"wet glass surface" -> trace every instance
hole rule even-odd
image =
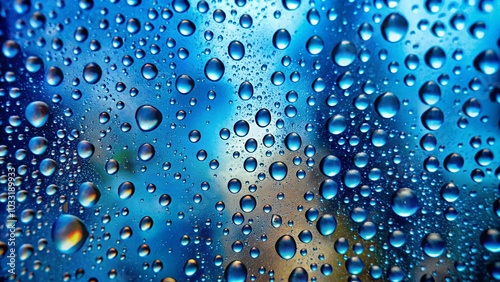
[[[234,0],[221,1],[89,0],[5,0],[0,2],[0,205],[1,211],[0,264],[1,281],[488,281],[500,279],[500,126],[500,2],[495,0],[357,1],[282,0],[276,1]]]

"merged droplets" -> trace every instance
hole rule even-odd
[[[404,16],[398,13],[392,13],[387,16],[384,20],[381,26],[381,31],[384,38],[388,41],[392,43],[398,42],[402,40],[406,35],[409,27],[408,22]]]
[[[84,244],[89,234],[87,229],[83,223],[78,217],[71,215],[67,214],[63,214],[58,217],[53,223],[51,232],[52,238],[56,247],[61,253],[70,254],[77,252]]]
[[[45,103],[41,101],[34,101],[36,102],[32,102],[26,107],[25,112],[25,116],[29,123],[33,126],[38,128],[44,126],[47,122],[49,118],[49,106]]]
[[[206,63],[204,71],[205,75],[210,81],[214,81],[215,82],[220,80],[224,74],[225,70],[225,67],[223,63],[217,58],[212,58]]]
[[[286,260],[289,260],[293,258],[296,252],[297,246],[295,240],[292,236],[288,235],[282,235],[277,241],[275,245],[275,248],[277,252],[280,257]]]
[[[357,54],[357,50],[355,46],[350,41],[344,40],[340,42],[333,48],[332,53],[332,58],[333,60],[337,65],[342,67],[346,67],[350,65],[355,61]]]
[[[390,92],[387,92],[377,97],[375,101],[375,109],[379,115],[383,117],[384,118],[391,118],[395,116],[398,112],[400,107],[400,102],[396,95]]]
[[[157,128],[161,123],[163,118],[161,112],[156,108],[150,105],[143,105],[138,108],[136,112],[135,117],[137,124],[141,130],[146,132],[151,131]]]
[[[86,82],[90,84],[96,84],[100,80],[102,75],[102,71],[99,65],[95,63],[90,63],[85,66],[85,67],[83,71],[83,77]]]

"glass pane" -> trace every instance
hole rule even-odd
[[[220,1],[92,0],[9,0],[0,2],[0,206],[2,210],[0,253],[1,281],[487,281],[500,279],[500,150],[500,56],[499,2],[494,0],[358,1],[283,0],[275,1],[229,0]]]

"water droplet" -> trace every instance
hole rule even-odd
[[[320,193],[323,198],[327,200],[333,199],[337,194],[338,192],[339,187],[338,183],[331,179],[325,179],[320,185]]]
[[[50,176],[56,171],[57,167],[57,162],[52,159],[48,158],[46,158],[40,162],[39,168],[42,175],[47,176],[47,177]]]
[[[301,4],[301,0],[282,0],[283,7],[286,9],[291,11],[296,9],[299,8],[300,4]]]
[[[443,185],[440,191],[441,196],[444,200],[448,202],[452,202],[456,201],[459,197],[459,190],[457,186],[452,182],[449,183],[444,185]]]
[[[391,203],[391,207],[396,214],[402,217],[408,217],[414,215],[418,211],[420,207],[417,196],[414,191],[408,188],[402,188],[393,193]]]
[[[299,150],[302,144],[302,140],[299,134],[295,132],[290,132],[285,138],[285,146],[291,151],[295,151]]]
[[[269,125],[271,121],[271,115],[270,111],[264,108],[262,109],[260,109],[256,114],[255,118],[256,122],[259,127],[265,127]]]
[[[280,50],[282,50],[286,49],[289,45],[291,41],[291,36],[287,30],[285,29],[280,29],[276,31],[273,37],[273,43],[274,47]]]
[[[191,276],[195,275],[198,270],[198,264],[196,260],[194,259],[190,259],[185,263],[184,267],[184,271],[185,275],[190,276]]]
[[[193,89],[195,85],[195,83],[193,79],[189,76],[185,74],[183,74],[177,78],[175,85],[178,92],[185,95],[191,92]]]
[[[463,110],[467,116],[471,117],[472,118],[477,117],[481,112],[481,104],[479,100],[475,98],[471,98],[465,102],[463,106]]]
[[[489,228],[491,229],[487,229],[482,232],[480,237],[480,241],[484,248],[486,248],[489,252],[496,253],[500,252],[500,232],[498,229],[494,228]]]
[[[395,116],[398,112],[400,107],[400,102],[396,95],[390,92],[387,92],[383,94],[377,97],[377,98],[374,105],[376,110],[378,114],[384,118],[391,118]]]
[[[225,68],[223,63],[217,58],[212,58],[206,63],[204,71],[205,75],[210,81],[215,81],[213,82],[220,80],[224,74]]]
[[[48,145],[48,141],[46,138],[42,137],[35,136],[30,139],[28,146],[31,152],[36,155],[42,155],[47,149]]]
[[[332,177],[336,175],[340,172],[341,168],[341,161],[335,156],[331,155],[327,155],[321,160],[320,164],[320,168],[323,174],[329,177]]]
[[[78,199],[81,205],[87,208],[93,207],[99,200],[101,196],[101,194],[98,188],[91,182],[85,182],[80,185],[78,193]]]
[[[363,271],[364,265],[363,261],[358,257],[351,257],[353,258],[349,258],[346,262],[346,270],[351,274],[355,275],[359,274]]]
[[[253,95],[254,91],[253,86],[250,82],[246,81],[240,85],[238,92],[239,97],[243,100],[247,100],[251,98]]]
[[[148,161],[152,159],[154,157],[155,153],[155,149],[151,144],[145,143],[141,145],[138,150],[138,156],[140,160],[144,161]]]
[[[161,124],[162,120],[162,115],[160,111],[156,108],[150,105],[143,105],[138,108],[136,112],[135,117],[137,124],[141,130],[146,132],[151,131],[155,129]]]
[[[333,215],[329,214],[324,214],[326,215],[322,215],[318,220],[316,226],[320,234],[324,236],[328,236],[334,233],[336,229],[337,225],[337,221],[335,217]]]
[[[338,66],[345,67],[350,65],[355,61],[357,52],[356,47],[349,41],[344,40],[340,42],[333,48],[332,53],[332,58],[333,60]]]
[[[460,154],[456,153],[452,153],[446,157],[444,161],[444,168],[450,172],[454,173],[458,172],[462,168],[464,164],[464,160],[462,156]]]
[[[316,35],[309,38],[306,44],[306,48],[309,53],[313,55],[317,55],[318,54],[323,50],[324,44],[322,38]]]
[[[474,63],[475,68],[485,74],[488,75],[496,74],[498,71],[500,67],[500,60],[497,54],[494,50],[490,49],[487,50],[482,52],[475,58]]]
[[[388,41],[393,43],[401,41],[406,35],[409,27],[408,22],[404,16],[398,13],[390,13],[384,20],[381,26],[381,31],[384,38]]]
[[[196,27],[194,23],[189,20],[185,19],[178,24],[178,28],[177,28],[179,33],[184,36],[190,36],[196,31]]]
[[[289,235],[282,235],[277,241],[275,245],[275,248],[277,252],[280,257],[286,260],[289,260],[293,258],[296,252],[297,247],[295,241],[293,237]]]
[[[436,107],[432,107],[423,113],[421,117],[422,124],[429,130],[433,130],[434,131],[439,129],[443,123],[444,121],[444,115],[442,111],[440,109]]]
[[[158,71],[157,67],[153,64],[149,63],[147,63],[143,65],[141,69],[141,73],[144,78],[148,80],[152,80],[153,79],[158,75]]]
[[[445,249],[446,245],[444,240],[439,233],[430,233],[426,235],[422,241],[422,248],[424,253],[428,256],[434,258],[440,257],[445,251]]]
[[[309,281],[309,278],[308,273],[304,268],[300,267],[296,267],[291,273],[288,279],[289,282],[305,282]]]
[[[439,69],[443,67],[446,61],[446,55],[443,49],[437,46],[434,46],[427,51],[425,55],[425,61],[428,66],[433,69]]]
[[[432,81],[429,81],[422,85],[422,86],[419,90],[419,92],[420,98],[422,102],[428,105],[433,105],[439,102],[441,98],[441,90],[439,86],[436,82]]]
[[[118,188],[118,194],[121,199],[130,199],[134,193],[135,191],[135,185],[131,182],[127,181],[122,183],[121,183],[119,187]]]
[[[242,282],[246,281],[247,274],[247,270],[246,266],[240,261],[236,260],[228,264],[229,265],[225,268],[224,275],[226,281],[231,282]]]
[[[237,40],[233,41],[229,44],[228,51],[229,56],[234,60],[238,61],[242,59],[244,57],[245,53],[245,49],[243,44],[239,41],[235,41]]]
[[[336,135],[340,134],[346,130],[347,126],[347,121],[345,117],[341,115],[336,115],[328,119],[326,124],[328,131],[332,134]]]
[[[152,226],[153,228],[154,223],[153,219],[149,216],[144,216],[139,223],[139,226],[142,231],[146,231],[151,230]]]
[[[33,126],[38,128],[44,126],[47,122],[49,118],[49,107],[46,103],[39,101],[34,101],[36,102],[32,102],[26,107],[25,112],[25,116],[29,123]]]
[[[286,164],[280,161],[278,161],[273,163],[272,163],[269,168],[269,172],[272,178],[277,181],[281,181],[285,179],[287,175],[287,171],[288,172]]]
[[[89,234],[86,227],[83,223],[78,217],[68,214],[64,214],[59,216],[54,222],[52,226],[51,236],[57,249],[61,252],[67,254],[71,254],[77,252],[84,244]]]
[[[234,129],[235,134],[240,137],[243,137],[247,135],[249,131],[250,127],[248,123],[244,120],[240,120],[236,122],[233,129]]]
[[[78,143],[77,148],[78,155],[82,158],[87,159],[85,158],[90,158],[94,153],[95,149],[94,145],[88,141],[84,140]]]
[[[255,198],[251,195],[244,195],[240,200],[240,208],[245,212],[252,212],[255,208],[257,203]]]
[[[60,68],[56,67],[50,67],[47,72],[46,76],[46,80],[49,85],[54,86],[58,86],[63,81],[64,77],[63,73]]]

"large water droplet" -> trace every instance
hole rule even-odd
[[[489,228],[491,229],[487,229],[482,232],[480,237],[480,241],[484,248],[486,248],[489,252],[496,253],[500,252],[500,232],[498,229],[494,228]]]
[[[77,146],[77,152],[80,157],[86,159],[86,158],[90,158],[94,153],[95,149],[94,145],[88,141],[84,140],[82,141],[80,141]]]
[[[36,155],[42,155],[47,149],[48,145],[48,141],[47,139],[43,137],[35,136],[30,139],[28,146],[31,152]]]
[[[191,92],[193,89],[195,85],[195,83],[193,79],[189,76],[185,74],[178,76],[175,85],[178,92],[185,95]]]
[[[128,181],[121,183],[119,187],[118,188],[118,194],[121,199],[130,199],[135,192],[135,185],[131,182]]]
[[[47,72],[46,76],[46,80],[49,85],[54,86],[58,86],[63,81],[64,77],[63,73],[60,68],[56,67],[50,67]]]
[[[102,71],[99,65],[95,63],[90,63],[85,66],[85,67],[83,71],[83,77],[86,82],[90,84],[96,84],[100,79],[102,75]]]
[[[296,267],[291,273],[288,279],[289,282],[305,282],[309,281],[309,278],[308,273],[305,269],[301,267]]]
[[[329,118],[326,123],[328,131],[332,134],[337,135],[342,133],[346,130],[347,126],[347,121],[345,117],[341,115],[336,115],[334,116]]]
[[[432,81],[429,81],[422,85],[422,86],[419,90],[419,92],[420,98],[422,102],[428,105],[433,105],[439,102],[441,98],[441,90],[439,86],[436,82]]]
[[[446,61],[446,55],[443,49],[437,46],[434,46],[427,51],[425,55],[425,61],[428,66],[433,69],[439,69],[443,67]]]
[[[428,233],[424,238],[422,242],[422,248],[424,253],[428,256],[434,258],[440,257],[445,251],[445,249],[446,245],[444,240],[439,233]]]
[[[237,40],[230,42],[228,49],[228,53],[229,55],[232,59],[237,61],[242,59],[244,57],[245,53],[245,49],[243,44],[239,41],[235,41]]]
[[[287,175],[288,170],[286,164],[280,161],[279,161],[272,163],[269,168],[269,172],[271,176],[274,180],[279,181],[284,180]]]
[[[285,146],[291,151],[296,151],[300,149],[302,142],[302,140],[299,134],[295,132],[290,132],[285,138]]]
[[[138,108],[135,115],[136,121],[138,125],[141,130],[146,132],[151,131],[155,129],[161,124],[162,120],[162,115],[160,111],[156,108],[150,105],[143,105]]]
[[[423,113],[421,117],[422,124],[429,130],[438,130],[441,126],[443,123],[444,119],[444,115],[442,111],[438,108],[436,107],[432,107]]]
[[[49,106],[45,103],[41,101],[34,101],[36,102],[32,102],[26,107],[25,112],[25,116],[31,125],[38,128],[44,126],[47,122],[49,118]]]
[[[275,248],[277,252],[280,257],[286,260],[289,260],[293,258],[296,252],[297,246],[295,241],[293,237],[289,235],[284,235],[278,239],[275,245]]]
[[[324,44],[324,43],[321,37],[316,35],[311,37],[310,37],[306,43],[306,48],[309,53],[313,55],[317,55],[318,54],[323,50]]]
[[[99,201],[101,194],[98,188],[91,182],[85,182],[80,185],[78,193],[78,199],[81,205],[87,208],[93,207],[93,206]]]
[[[158,74],[158,70],[156,66],[155,65],[150,63],[147,63],[142,66],[141,71],[142,76],[147,80],[151,80],[155,78]]]
[[[236,260],[228,264],[229,265],[225,268],[224,275],[226,281],[231,282],[242,282],[246,281],[247,274],[247,270],[246,266],[240,261]]]
[[[52,228],[51,235],[57,249],[61,252],[67,254],[71,254],[77,252],[84,244],[89,234],[87,229],[83,223],[78,217],[69,214],[65,214],[58,217],[53,223]]]
[[[341,168],[341,161],[335,156],[331,155],[327,155],[321,160],[320,164],[320,168],[323,174],[327,176],[332,177],[336,175],[340,172]]]
[[[285,9],[289,10],[293,10],[297,9],[300,5],[301,4],[301,0],[282,0],[282,3]]]
[[[273,43],[274,47],[280,50],[282,50],[286,49],[289,45],[291,41],[291,37],[289,33],[286,29],[280,29],[276,31],[273,37]]]
[[[335,217],[333,215],[329,214],[325,214],[318,219],[316,227],[321,235],[326,236],[333,234],[335,231],[337,226],[337,222]]]
[[[476,69],[487,75],[491,75],[497,73],[500,67],[500,60],[498,56],[494,50],[490,49],[487,50],[482,52],[476,57],[474,61],[474,65]]]
[[[402,217],[408,217],[414,215],[418,210],[420,208],[416,194],[411,189],[407,188],[401,188],[394,193],[392,197],[391,203],[391,207],[396,214]]]
[[[205,75],[210,81],[215,81],[213,82],[220,80],[224,74],[225,70],[224,64],[217,58],[212,58],[206,63],[204,71]]]
[[[400,102],[396,95],[390,92],[387,92],[377,97],[375,101],[375,109],[379,115],[383,117],[384,118],[391,118],[395,116],[398,112],[400,107]]]
[[[333,48],[332,53],[332,58],[335,63],[339,66],[344,67],[348,66],[353,63],[356,58],[357,52],[356,47],[349,41],[345,40],[340,42]]]
[[[383,22],[381,26],[381,31],[384,38],[388,41],[394,43],[402,40],[406,36],[409,27],[408,22],[404,16],[398,13],[392,13],[387,16]]]

